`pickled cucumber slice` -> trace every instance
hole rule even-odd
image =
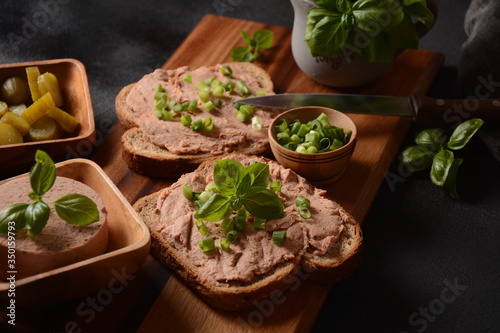
[[[53,74],[47,71],[46,73],[39,75],[37,81],[39,91],[42,96],[46,93],[50,93],[51,94],[55,104],[57,107],[61,107],[63,104],[63,100],[62,95],[58,81],[57,77]]]
[[[10,105],[12,106],[8,107],[8,111],[12,112],[18,115],[22,115],[22,114],[27,108],[25,104],[21,104],[19,105]]]
[[[17,131],[23,136],[27,134],[29,130],[30,126],[24,118],[12,112],[8,111],[0,118],[0,123],[6,123],[11,125],[16,128]]]
[[[68,133],[73,133],[79,124],[80,124],[78,120],[74,117],[68,113],[61,109],[57,107],[52,107],[47,113],[47,115],[51,117],[57,121],[61,126],[64,131]]]
[[[30,67],[26,67],[25,70],[27,75],[29,88],[33,102],[37,101],[42,96],[39,91],[38,84],[38,77],[40,74],[39,68],[36,66],[32,66]]]
[[[27,81],[25,78],[18,76],[13,76],[4,80],[0,88],[0,93],[1,99],[10,105],[26,104],[31,102],[31,98],[29,86]]]
[[[4,145],[13,144],[23,143],[23,138],[21,134],[17,131],[15,127],[7,123],[0,123],[0,145]]]
[[[30,125],[43,116],[47,114],[50,109],[55,108],[55,104],[52,97],[50,93],[47,93],[44,95],[27,108],[22,114],[22,116]]]
[[[2,101],[0,101],[0,117],[4,115],[8,110],[9,112],[9,108],[7,104],[8,103],[6,103]]]
[[[43,116],[32,124],[29,130],[29,134],[30,140],[34,141],[38,141],[59,139],[63,137],[63,133],[60,125],[52,118],[48,116]]]

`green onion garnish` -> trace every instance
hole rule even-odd
[[[184,185],[180,188],[182,188],[182,192],[185,198],[189,200],[193,200],[193,191],[191,186],[187,185]]]
[[[231,67],[227,65],[223,65],[220,69],[221,74],[227,77],[231,77],[233,72],[232,71]]]
[[[281,192],[281,182],[279,181],[275,181],[271,183],[270,188],[272,191],[277,192]]]
[[[204,239],[199,241],[198,244],[200,247],[200,248],[204,253],[209,252],[214,250],[215,248],[214,238],[212,237],[208,237]]]
[[[262,218],[254,217],[253,227],[256,229],[265,229],[266,225],[266,220]]]
[[[192,83],[192,76],[189,74],[185,74],[187,75],[184,75],[183,79],[185,82]]]
[[[220,243],[221,247],[222,250],[225,251],[229,251],[230,249],[230,244],[228,240],[226,239],[221,239]]]
[[[235,241],[239,238],[239,232],[236,230],[230,230],[226,235],[226,239],[227,239],[229,243],[233,243]]]
[[[274,231],[272,235],[272,239],[273,243],[278,244],[282,244],[285,242],[286,238],[286,231],[280,230],[282,231]]]
[[[208,233],[208,229],[204,223],[203,220],[199,219],[198,218],[195,222],[195,224],[199,232],[204,236],[206,236]]]
[[[252,117],[252,129],[257,130],[255,131],[260,131],[262,128],[262,121],[260,117],[256,116]]]
[[[244,81],[242,80],[238,80],[236,83],[236,89],[238,89],[242,95],[247,95],[249,94],[249,90]]]

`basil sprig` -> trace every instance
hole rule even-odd
[[[406,148],[402,152],[400,160],[405,170],[413,172],[427,170],[430,166],[430,177],[433,183],[446,189],[454,199],[459,199],[456,187],[456,180],[459,167],[464,159],[455,157],[454,151],[462,149],[479,129],[483,125],[484,121],[476,118],[468,120],[460,124],[453,132],[449,139],[440,129],[427,129],[417,134],[415,141],[418,145],[413,145]]]
[[[59,217],[68,223],[73,225],[84,226],[99,221],[99,211],[96,204],[87,196],[79,194],[71,194],[65,195],[53,202],[47,202],[43,201],[43,197],[52,187],[56,178],[56,169],[53,161],[48,154],[38,149],[34,157],[36,162],[31,169],[29,175],[30,183],[32,190],[27,196],[34,201],[30,203],[20,203],[12,205],[0,211],[0,234],[7,234],[9,225],[13,220],[16,231],[26,228],[28,236],[32,237],[40,234],[43,229],[46,225],[50,216],[50,209],[49,204],[53,204]]]
[[[260,51],[263,50],[269,49],[272,45],[274,37],[274,33],[268,29],[260,29],[255,31],[251,38],[247,32],[240,30],[240,32],[244,41],[247,46],[237,46],[232,49],[230,53],[231,59],[238,62],[252,62],[260,56]]]
[[[426,0],[312,0],[318,5],[308,10],[305,37],[305,41],[313,57],[324,56],[348,55],[355,53],[368,62],[391,62],[394,56],[393,49],[418,48],[419,38],[413,19],[420,21],[427,29],[431,28],[434,22],[434,17],[432,13],[427,7]]]
[[[216,222],[222,220],[234,211],[238,211],[243,206],[254,217],[270,220],[282,218],[284,210],[283,204],[275,192],[267,188],[269,180],[269,165],[262,163],[255,163],[251,164],[245,168],[241,163],[231,159],[224,159],[216,162],[214,166],[214,182],[219,192],[212,195],[198,210],[194,217],[210,222]]]

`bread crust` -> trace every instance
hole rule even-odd
[[[160,222],[160,215],[156,204],[161,191],[154,193],[139,199],[134,205],[135,209],[149,228],[151,235],[151,254],[164,264],[207,303],[212,306],[221,309],[231,311],[246,310],[251,308],[264,299],[268,299],[274,290],[285,291],[291,287],[298,277],[303,278],[305,272],[312,281],[327,284],[332,284],[351,275],[361,262],[362,246],[362,233],[360,225],[346,212],[341,209],[346,218],[342,232],[336,246],[327,257],[318,258],[311,253],[306,253],[303,257],[298,256],[294,259],[275,268],[273,273],[266,276],[261,276],[255,279],[250,285],[223,287],[208,285],[201,280],[197,271],[202,268],[194,266],[190,261],[164,240],[164,236],[159,233],[156,228]],[[212,170],[213,164],[219,157],[203,162],[195,172],[205,175]],[[259,161],[266,161],[267,159],[260,157]]]
[[[131,109],[127,107],[127,97],[130,92],[136,83],[133,83],[126,86],[120,90],[115,100],[115,106],[117,118],[125,130],[121,139],[122,149],[122,156],[128,167],[138,173],[148,176],[159,178],[174,178],[193,170],[200,164],[208,159],[212,158],[214,155],[208,153],[190,154],[177,154],[170,152],[167,148],[156,146],[145,138],[138,126],[137,120],[137,116]],[[256,79],[263,88],[263,90],[270,91],[274,89],[272,80],[266,71],[260,67],[251,63],[239,62],[231,62],[225,64],[234,67],[242,68],[249,73]],[[266,154],[270,152],[269,145],[266,141],[265,143],[256,143],[246,147],[237,148],[238,153],[253,155]]]

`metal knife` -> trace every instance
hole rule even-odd
[[[420,94],[415,93],[408,97],[348,94],[310,93],[285,93],[245,98],[237,101],[239,103],[263,107],[288,109],[305,106],[322,106],[336,109],[343,112],[348,113],[414,117],[417,120],[426,120],[444,122],[453,122],[475,118],[480,118],[484,120],[500,121],[500,100],[494,99],[476,99],[452,100],[436,99]]]

